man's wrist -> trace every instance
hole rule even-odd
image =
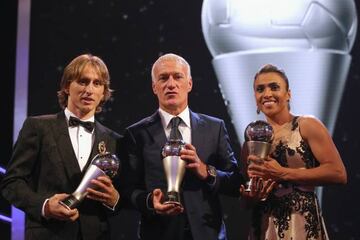
[[[112,204],[112,206],[109,205],[105,203],[103,203],[104,206],[113,211],[115,211],[117,205],[120,199],[120,195],[118,191],[116,197],[114,204]]]
[[[146,206],[148,210],[154,210],[153,201],[153,196],[152,192],[149,192],[146,198]]]
[[[42,215],[45,219],[49,219],[49,199],[46,199],[43,204],[42,209]]]

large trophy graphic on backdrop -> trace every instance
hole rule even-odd
[[[254,155],[260,158],[257,162],[252,161],[247,164],[261,164],[270,152],[271,148],[271,144],[273,140],[274,135],[273,134],[273,129],[271,125],[266,122],[261,120],[257,120],[250,123],[246,128],[244,134],[246,145],[249,155]],[[248,183],[247,182],[247,187],[244,191],[251,191],[253,182],[251,177]]]
[[[292,111],[297,114],[310,114],[319,118],[333,134],[334,127],[351,61],[350,51],[354,43],[357,29],[357,15],[354,0],[343,0],[339,1],[329,0],[250,0],[204,0],[202,10],[202,29],[206,43],[213,57],[213,64],[222,94],[226,104],[240,142],[244,141],[242,134],[248,123],[257,118],[256,111],[256,106],[253,94],[253,77],[260,67],[268,63],[274,64],[285,70],[289,79],[291,90],[294,96],[291,100]]]
[[[162,150],[163,162],[167,183],[167,192],[165,198],[164,204],[172,204],[181,205],[180,192],[180,188],[185,172],[185,168],[186,162],[180,158],[180,152],[185,146],[185,142],[180,139],[169,139],[165,144]]]
[[[76,208],[82,201],[86,197],[87,193],[86,188],[92,188],[96,190],[96,186],[90,182],[92,179],[96,179],[97,177],[106,175],[112,178],[116,176],[119,170],[120,162],[117,156],[106,151],[106,147],[103,141],[99,143],[98,148],[99,153],[92,159],[91,163],[86,172],[81,182],[75,191],[68,197],[59,203],[70,209]]]

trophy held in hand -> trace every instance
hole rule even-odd
[[[184,178],[185,168],[186,162],[180,158],[180,152],[185,146],[185,142],[180,139],[171,139],[167,141],[162,150],[163,162],[167,183],[167,191],[164,204],[176,204],[181,206],[180,197],[180,186],[182,182],[183,176]]]
[[[259,161],[251,161],[247,164],[262,164],[264,160],[268,155],[271,149],[271,144],[273,140],[273,129],[270,124],[266,122],[261,120],[256,121],[252,122],[246,127],[245,132],[245,139],[248,150],[249,155],[254,155],[260,158]],[[251,178],[247,185],[246,191],[251,191],[252,186],[253,182]]]
[[[82,201],[86,197],[87,193],[86,189],[91,188],[96,190],[96,186],[90,182],[92,179],[96,179],[97,177],[106,175],[110,177],[110,178],[114,178],[117,174],[120,166],[120,162],[117,156],[106,151],[105,142],[101,141],[98,146],[99,153],[92,159],[91,163],[86,172],[81,182],[75,191],[69,196],[65,199],[59,202],[60,204],[70,209],[76,208]]]

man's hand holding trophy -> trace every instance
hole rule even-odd
[[[167,141],[162,150],[163,162],[167,183],[167,191],[164,204],[175,204],[181,206],[180,195],[180,188],[185,171],[186,161],[180,158],[180,154],[181,150],[185,148],[185,142],[180,139],[171,139]]]
[[[99,153],[93,158],[90,165],[87,169],[85,174],[82,180],[77,188],[73,193],[63,200],[58,203],[69,209],[77,208],[84,199],[86,197],[99,201],[106,205],[113,208],[119,198],[119,194],[114,188],[112,184],[111,179],[115,177],[119,171],[120,165],[120,161],[116,155],[108,152],[106,150],[105,142],[99,142],[98,149]]]
[[[176,215],[184,211],[183,205],[181,204],[180,189],[185,172],[186,168],[186,161],[180,158],[181,150],[185,148],[185,142],[180,138],[170,138],[164,145],[161,152],[163,159],[163,165],[166,179],[167,183],[167,190],[165,194],[159,189],[153,190],[152,195],[152,200],[154,209],[156,213],[163,215]]]

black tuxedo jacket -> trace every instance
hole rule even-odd
[[[218,193],[237,195],[239,191],[239,186],[243,181],[238,168],[237,162],[229,142],[229,138],[223,121],[206,115],[190,112],[192,145],[196,148],[199,158],[207,164],[217,167],[217,177],[214,187],[201,180],[189,171],[185,173],[182,185],[183,197],[182,201],[185,207],[186,214],[194,240],[226,239],[226,233],[222,217],[222,211]],[[174,230],[173,225],[176,217],[156,215],[147,205],[147,195],[155,188],[166,190],[167,185],[162,163],[161,150],[167,140],[158,111],[154,114],[127,128],[123,137],[126,152],[121,155],[123,165],[122,196],[127,198],[141,213],[140,235],[142,239],[176,239],[180,236],[183,229]]]
[[[41,214],[44,201],[48,198],[57,193],[72,193],[78,186],[86,170],[81,171],[73,149],[64,112],[61,112],[55,115],[47,115],[27,118],[24,123],[14,148],[13,154],[8,166],[6,174],[1,184],[1,190],[4,197],[12,204],[26,213],[26,239],[78,239],[79,235],[83,239],[102,239],[106,238],[108,230],[107,215],[112,212],[100,203],[89,199],[85,199],[78,208],[80,215],[79,219],[74,222],[65,222],[61,221],[44,219]],[[95,139],[92,151],[87,164],[88,165],[93,157],[98,153],[97,148],[99,141],[104,141],[109,152],[116,153],[120,136],[102,125],[98,122],[95,123]]]

